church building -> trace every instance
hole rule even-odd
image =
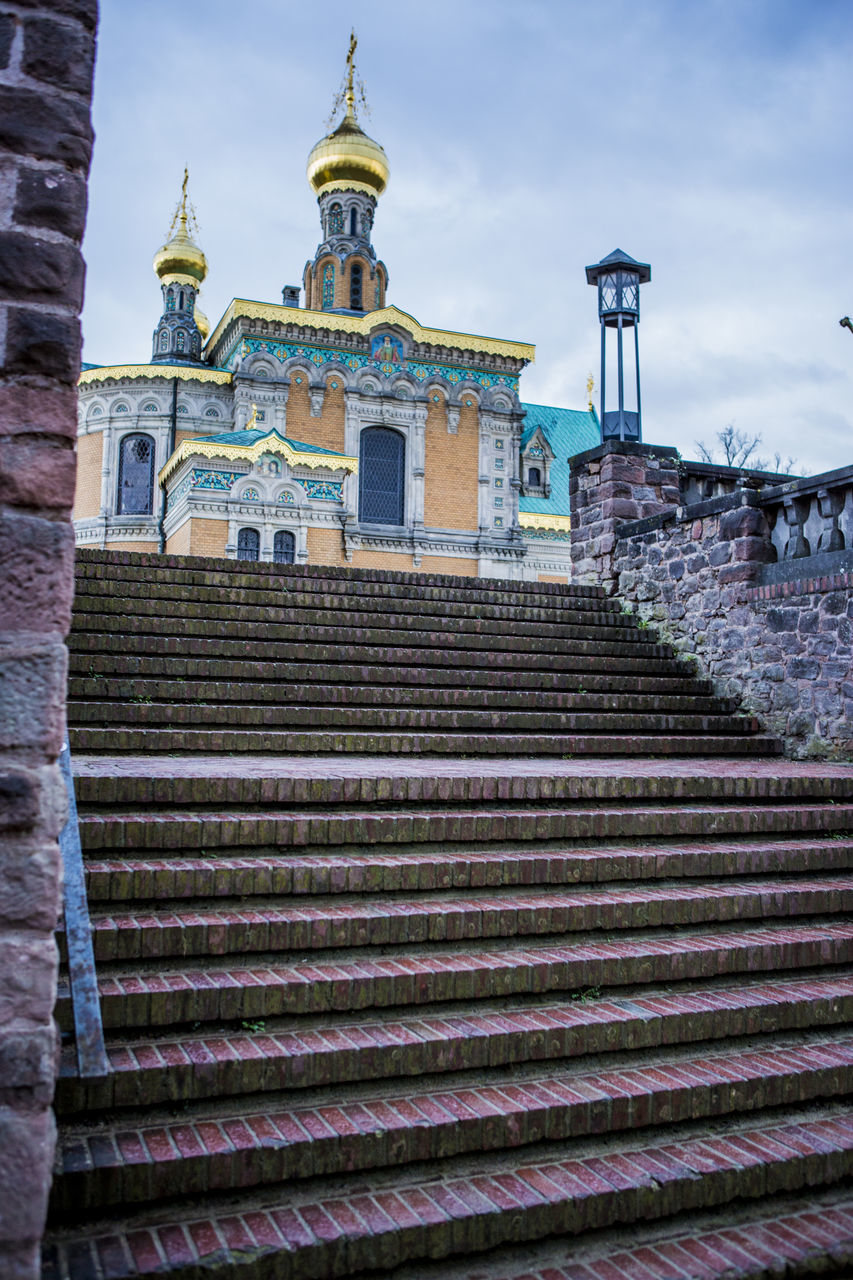
[[[212,332],[197,302],[207,269],[185,183],[168,240],[153,258],[162,293],[162,313],[154,331],[150,364],[84,366],[79,385],[78,479],[74,514],[78,546],[567,582],[570,576],[568,457],[601,441],[596,413],[524,403],[519,379],[536,352],[529,343],[429,328],[388,302],[389,275],[373,244],[374,215],[390,174],[385,151],[359,127],[355,102],[353,41],[349,51],[341,121],[308,155],[307,177],[319,206],[321,241],[303,273],[302,284],[285,287],[281,305],[234,298]]]

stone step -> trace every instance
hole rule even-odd
[[[518,635],[509,633],[496,623],[496,631],[464,631],[443,626],[426,630],[392,627],[383,616],[381,625],[349,626],[328,624],[303,624],[299,621],[251,622],[239,616],[231,620],[206,617],[174,619],[154,613],[149,616],[134,608],[133,637],[127,636],[127,614],[76,614],[68,645],[77,649],[93,635],[112,642],[148,638],[174,644],[177,630],[184,645],[199,639],[208,644],[249,641],[277,647],[279,657],[287,658],[295,645],[298,659],[302,650],[318,647],[343,648],[348,661],[354,661],[354,653],[375,647],[446,652],[480,652],[529,655],[532,647],[541,659],[551,654],[600,654],[604,656],[665,659],[673,657],[671,647],[658,643],[655,632],[632,628],[582,626],[551,629],[555,634]]]
[[[548,734],[705,734],[716,736],[757,733],[760,726],[755,717],[697,712],[678,714],[614,711],[550,711],[533,706],[520,710],[401,707],[325,706],[300,702],[295,690],[292,699],[281,705],[265,706],[243,703],[189,703],[182,699],[166,702],[76,701],[69,706],[69,723],[75,727],[94,725],[106,728],[117,723],[127,728],[168,726],[173,729],[184,725],[193,729],[211,727],[231,730],[293,727],[299,729],[309,722],[313,729],[373,729],[387,732],[393,729],[471,733],[497,731],[512,731],[541,737]]]
[[[357,849],[330,852],[327,846],[300,855],[248,853],[238,857],[165,856],[150,858],[86,857],[87,896],[91,904],[158,900],[176,902],[187,899],[248,898],[259,896],[426,892],[541,885],[565,886],[582,883],[639,882],[664,878],[838,872],[853,869],[853,839],[814,839],[804,841],[681,842],[675,845],[613,846],[607,849],[554,847],[473,849],[469,846],[425,846],[416,851],[364,852]]]
[[[288,625],[345,627],[349,629],[384,627],[416,632],[445,630],[455,635],[471,634],[569,638],[578,636],[625,639],[639,636],[652,639],[654,633],[640,626],[636,618],[612,605],[607,609],[526,610],[518,607],[476,605],[445,607],[442,602],[401,602],[408,606],[400,609],[399,602],[377,602],[374,609],[361,608],[361,601],[348,596],[324,597],[325,608],[303,596],[301,605],[289,592],[281,594],[276,604],[257,605],[237,602],[224,590],[208,601],[185,598],[96,595],[80,592],[75,595],[75,625],[84,626],[86,618],[105,619],[114,627],[131,613],[138,619],[169,618],[175,629],[193,619],[221,623],[240,622],[252,628]],[[546,612],[553,617],[537,617]]]
[[[616,931],[807,916],[837,916],[853,911],[853,876],[827,876],[815,878],[764,878],[748,881],[681,883],[536,892],[485,889],[475,896],[457,897],[445,893],[389,902],[387,895],[350,901],[319,903],[257,900],[250,907],[200,904],[175,912],[169,904],[151,903],[130,914],[93,912],[92,937],[96,963],[260,953],[316,952],[357,948],[398,948],[463,941],[591,934],[594,940],[597,930]]]
[[[158,811],[154,813],[84,813],[80,815],[81,839],[86,850],[162,850],[171,854],[180,849],[293,848],[315,845],[484,841],[555,840],[694,838],[725,836],[853,831],[853,804],[839,803],[827,810],[823,804],[767,804],[713,804],[667,805],[562,807],[417,810],[375,808],[368,812],[342,808],[334,813],[278,809],[220,812]]]
[[[59,1174],[51,1196],[54,1214],[89,1212],[111,1205],[148,1203],[178,1195],[202,1196],[211,1188],[226,1191],[311,1177],[339,1175],[550,1142],[560,1143],[598,1133],[664,1127],[682,1122],[842,1097],[853,1089],[853,1038],[841,1036],[802,1044],[782,1042],[745,1050],[692,1052],[690,1058],[651,1059],[640,1064],[601,1069],[566,1069],[553,1073],[516,1076],[513,1082],[482,1083],[476,1078],[459,1087],[431,1088],[410,1082],[403,1094],[390,1090],[333,1105],[269,1105],[258,1111],[249,1105],[229,1114],[193,1109],[176,1122],[155,1108],[139,1123],[126,1120],[83,1130],[67,1124],[58,1149]]]
[[[756,974],[853,964],[853,921],[795,921],[788,925],[776,922],[705,930],[694,928],[605,939],[579,937],[563,943],[544,942],[532,947],[515,941],[487,950],[441,946],[396,957],[314,958],[282,965],[275,957],[236,967],[210,958],[180,968],[136,965],[125,971],[101,967],[98,984],[105,1028],[164,1027],[205,1022],[229,1023],[277,1017],[406,1008],[438,1003],[471,1002],[603,988],[706,980],[741,973]],[[68,982],[60,978],[56,1014],[62,1029],[71,1028]]]
[[[255,1022],[240,1028],[122,1039],[108,1045],[111,1075],[97,1080],[78,1080],[73,1047],[65,1047],[55,1102],[58,1114],[73,1119],[82,1112],[109,1111],[119,1107],[145,1107],[225,1096],[320,1088],[465,1071],[493,1072],[508,1066],[629,1051],[643,1055],[665,1047],[842,1026],[853,1021],[853,972],[838,971],[804,977],[777,976],[767,981],[746,981],[608,997],[591,988],[559,1003],[530,1002],[500,1009],[355,1022],[329,1018],[314,1028],[288,1022]]]
[[[568,670],[474,667],[455,662],[453,667],[374,665],[357,665],[344,661],[312,664],[288,658],[285,672],[281,663],[244,657],[231,659],[201,658],[194,654],[128,655],[118,648],[101,652],[71,652],[69,665],[73,677],[87,680],[86,692],[109,698],[112,682],[123,678],[148,682],[198,681],[205,687],[216,687],[211,682],[222,682],[222,687],[240,687],[240,681],[264,699],[266,690],[357,685],[378,691],[385,688],[405,694],[410,689],[445,689],[463,694],[469,691],[500,697],[502,693],[524,697],[527,691],[569,693],[626,693],[650,696],[666,695],[714,697],[710,682],[693,678],[687,663],[675,664],[671,675],[655,674],[657,663],[638,673],[615,671],[615,659],[602,660],[601,670]]]
[[[405,687],[393,684],[339,684],[298,682],[298,694],[301,704],[326,705],[353,707],[403,707],[469,709],[497,708],[545,712],[567,711],[593,713],[731,714],[738,709],[737,701],[683,688],[678,692],[646,693],[609,688],[564,691],[510,687],[500,688],[416,685]],[[207,706],[233,703],[282,705],[295,694],[291,681],[220,682],[146,678],[132,674],[108,682],[98,677],[71,677],[68,688],[70,708],[76,713],[78,704],[97,699],[99,706],[108,707],[118,703],[184,702]]]
[[[781,755],[781,742],[768,736],[666,735],[525,735],[410,732],[331,731],[323,732],[163,729],[89,729],[72,727],[69,734],[72,751],[117,753],[166,752],[174,754],[253,753],[295,755],[398,755],[411,757],[433,755],[468,756],[495,755],[604,756],[751,757]]]
[[[493,646],[484,641],[480,648],[469,648],[454,657],[454,663],[472,669],[503,671],[609,673],[691,678],[691,673],[662,646],[637,644],[633,652],[625,645],[575,641],[570,646],[554,642],[550,648],[518,642],[518,650]],[[257,638],[251,639],[251,661],[274,663],[275,678],[281,679],[283,662],[288,664],[288,677],[294,679],[292,664],[306,664],[314,672],[319,665],[406,667],[439,666],[444,674],[448,666],[448,645],[403,647],[393,644],[400,637],[395,633],[392,639],[375,643],[310,643],[298,634],[295,644]],[[141,659],[155,655],[158,670],[161,659],[177,656],[191,662],[213,659],[247,661],[247,639],[194,636],[191,642],[185,637],[131,633],[118,635],[75,630],[68,637],[69,650],[78,656],[76,669],[87,669],[88,656],[118,650],[122,656]],[[192,647],[192,659],[187,659],[187,649]]]
[[[338,1185],[281,1186],[251,1206],[226,1203],[220,1209],[215,1198],[126,1231],[115,1225],[61,1239],[46,1250],[46,1280],[67,1280],[88,1273],[109,1280],[167,1270],[173,1276],[199,1277],[204,1266],[228,1267],[229,1276],[275,1276],[277,1280],[327,1280],[422,1260],[447,1258],[550,1235],[578,1235],[586,1230],[667,1217],[677,1208],[693,1212],[732,1202],[829,1184],[853,1172],[853,1120],[831,1111],[816,1115],[794,1111],[745,1123],[737,1133],[665,1130],[655,1141],[644,1135],[615,1151],[607,1140],[588,1143],[581,1153],[555,1144],[526,1161],[483,1155],[476,1170],[451,1169],[442,1177],[403,1169],[347,1192]]]
[[[231,587],[268,587],[274,583],[307,591],[342,592],[360,596],[370,594],[392,596],[400,594],[413,597],[422,592],[430,598],[452,598],[457,591],[463,599],[482,597],[520,605],[536,596],[549,603],[583,598],[600,601],[608,598],[602,587],[519,581],[493,578],[480,579],[467,576],[316,565],[286,565],[203,557],[163,556],[152,553],[118,552],[78,549],[75,558],[76,575],[120,582],[169,581],[187,586],[204,585]]]
[[[638,1227],[619,1245],[611,1232],[609,1244],[547,1243],[536,1249],[535,1259],[519,1260],[514,1268],[503,1250],[500,1260],[472,1272],[465,1262],[449,1269],[441,1263],[440,1280],[735,1280],[775,1280],[820,1274],[840,1280],[853,1274],[853,1199],[848,1194],[812,1192],[806,1187],[801,1197],[770,1200],[761,1213],[753,1204],[737,1213],[736,1225],[718,1213],[702,1214],[702,1224],[667,1229],[656,1223],[651,1229]],[[439,1280],[439,1272],[428,1266],[419,1272],[420,1280]],[[414,1280],[408,1269],[391,1274],[388,1280]]]
[[[99,578],[78,573],[74,605],[83,611],[98,610],[105,600],[192,603],[206,608],[224,601],[233,606],[262,609],[333,610],[356,608],[360,611],[462,618],[493,618],[509,622],[519,619],[534,622],[565,622],[574,617],[583,620],[627,619],[628,611],[616,598],[597,596],[544,596],[520,595],[514,601],[505,593],[496,594],[476,590],[396,589],[394,594],[360,590],[355,594],[336,589],[319,590],[309,584],[280,584],[277,579],[271,586],[238,587],[224,575],[192,574],[193,582],[178,582],[158,577]]]

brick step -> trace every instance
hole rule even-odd
[[[633,628],[583,626],[557,629],[563,634],[530,636],[509,634],[497,624],[494,632],[463,631],[444,627],[439,630],[398,629],[388,624],[352,627],[332,625],[302,625],[299,621],[251,622],[238,617],[232,621],[207,617],[176,619],[155,614],[149,617],[135,610],[132,614],[76,614],[68,642],[78,648],[78,640],[92,633],[125,644],[129,616],[133,617],[133,639],[160,638],[172,643],[178,630],[184,644],[199,638],[207,643],[245,641],[278,646],[282,657],[297,645],[297,658],[302,648],[345,646],[349,662],[353,660],[349,652],[376,646],[447,651],[481,651],[527,655],[533,646],[540,658],[554,653],[595,654],[663,659],[672,657],[671,647],[656,642],[656,633]]]
[[[279,706],[228,702],[195,704],[180,700],[164,702],[77,701],[69,705],[69,723],[75,727],[120,725],[127,728],[168,726],[171,730],[184,725],[196,729],[205,727],[231,730],[293,727],[300,730],[308,723],[314,731],[331,728],[389,731],[393,729],[462,732],[514,731],[539,737],[549,734],[707,734],[715,736],[758,733],[760,726],[756,717],[698,712],[674,714],[601,710],[596,712],[550,711],[534,706],[521,710],[319,705],[301,702],[301,691],[294,689],[290,700]]]
[[[46,1249],[46,1280],[62,1280],[87,1274],[110,1280],[167,1270],[171,1276],[199,1277],[205,1265],[227,1268],[230,1277],[276,1276],[276,1280],[327,1280],[423,1260],[482,1252],[505,1244],[667,1217],[676,1209],[697,1211],[736,1201],[831,1184],[853,1171],[853,1121],[841,1112],[826,1107],[822,1112],[793,1110],[772,1120],[760,1116],[731,1132],[700,1133],[695,1126],[668,1130],[655,1140],[641,1134],[615,1151],[607,1140],[586,1143],[580,1150],[560,1143],[537,1149],[527,1161],[483,1154],[476,1173],[452,1166],[440,1178],[427,1170],[382,1175],[347,1192],[339,1183],[279,1187],[254,1203],[217,1205],[217,1199],[149,1219],[143,1227],[107,1225],[61,1239]]]
[[[803,841],[724,842],[680,843],[671,848],[661,845],[590,848],[489,848],[471,851],[470,847],[428,846],[414,852],[333,851],[320,845],[316,853],[203,857],[112,858],[88,856],[86,864],[87,895],[91,904],[200,898],[419,892],[542,885],[562,886],[628,880],[633,883],[660,878],[835,872],[853,869],[853,839],[815,839]]]
[[[612,987],[700,981],[742,973],[756,974],[853,964],[853,921],[796,921],[791,924],[756,924],[748,928],[720,927],[711,931],[687,927],[671,935],[658,933],[604,940],[573,939],[563,944],[544,943],[531,947],[514,942],[488,950],[434,946],[429,953],[395,957],[370,956],[280,964],[276,959],[238,967],[210,959],[176,968],[134,966],[129,972],[101,967],[98,984],[105,1028],[168,1027],[197,1022],[236,1022],[277,1017],[406,1008],[438,1003],[471,1002]],[[56,1014],[64,1031],[72,1026],[67,980],[60,978]]]
[[[247,907],[225,903],[211,907],[202,902],[178,912],[162,903],[140,904],[132,914],[93,912],[91,924],[96,963],[260,953],[315,952],[363,947],[396,948],[472,940],[505,939],[629,930],[803,916],[837,916],[853,911],[853,875],[814,878],[785,878],[630,886],[616,885],[603,889],[589,887],[544,893],[484,889],[477,896],[457,897],[444,893],[412,899],[362,898],[355,901],[311,903],[261,899]]]
[[[324,732],[164,729],[89,729],[72,727],[69,734],[72,752],[211,754],[257,753],[312,756],[318,754],[421,755],[482,756],[486,755],[617,756],[729,757],[736,756],[758,757],[780,755],[783,749],[779,740],[768,736],[610,735],[520,735],[411,732],[328,731]]]
[[[526,652],[520,641],[519,652],[484,645],[454,656],[454,665],[461,655],[467,668],[512,671],[564,671],[631,674],[691,678],[689,671],[662,646],[640,645],[625,655],[626,646],[577,641],[568,646],[554,644],[554,649],[537,648]],[[318,644],[305,642],[300,634],[296,644],[253,638],[251,644],[252,662],[265,661],[273,663],[276,679],[282,679],[282,663],[287,663],[290,678],[293,664],[307,664],[314,673],[318,664],[385,666],[436,666],[446,670],[448,663],[448,647],[398,647],[391,642],[372,644]],[[158,671],[161,660],[170,656],[185,656],[190,643],[186,636],[125,634],[119,635],[71,630],[67,645],[85,671],[89,655],[118,650],[122,656],[143,658],[155,654]],[[247,641],[222,638],[209,638],[202,635],[192,638],[193,661],[212,659],[246,661]]]
[[[369,809],[361,812],[343,808],[333,813],[308,810],[182,811],[83,813],[79,816],[83,849],[112,851],[157,849],[173,854],[181,849],[296,848],[308,845],[428,843],[477,841],[645,839],[839,832],[853,831],[853,804],[783,804],[768,802],[755,805],[734,803],[721,806],[697,803],[686,805],[589,806],[572,808],[516,807],[446,811]]]
[[[819,1274],[837,1280],[853,1275],[853,1200],[848,1192],[813,1193],[806,1188],[801,1197],[770,1200],[766,1205],[740,1210],[732,1226],[731,1214],[705,1214],[699,1223],[634,1228],[629,1239],[617,1244],[618,1232],[611,1235],[609,1245],[549,1242],[541,1246],[514,1267],[503,1250],[500,1257],[470,1271],[470,1263],[434,1271],[429,1265],[418,1273],[420,1280],[735,1280],[790,1280]],[[388,1280],[414,1280],[408,1269],[390,1275]]]
[[[81,703],[95,699],[104,707],[126,702],[187,702],[211,706],[224,703],[284,704],[297,691],[301,703],[315,704],[363,707],[482,709],[480,708],[521,709],[538,712],[556,711],[685,714],[701,713],[730,714],[738,710],[738,701],[688,689],[667,693],[622,692],[618,688],[595,691],[582,685],[581,690],[564,691],[509,687],[501,688],[482,687],[470,689],[457,686],[343,684],[275,682],[190,681],[183,679],[150,679],[133,675],[108,681],[97,677],[71,677],[68,690],[72,711]]]
[[[553,618],[530,616],[545,611],[482,605],[445,607],[441,602],[431,602],[425,611],[416,608],[400,609],[397,602],[378,602],[375,609],[363,609],[355,598],[346,596],[324,598],[327,607],[318,607],[316,601],[299,604],[289,593],[282,593],[275,605],[238,604],[224,590],[209,601],[136,596],[75,594],[75,615],[118,621],[130,615],[138,619],[171,618],[174,626],[198,619],[220,623],[241,622],[253,628],[284,625],[345,627],[353,629],[382,627],[416,632],[446,629],[453,634],[478,634],[568,638],[579,636],[624,638],[633,637],[638,633],[648,640],[654,635],[638,625],[637,618],[612,606],[609,610],[572,609],[552,610]]]
[[[492,1083],[479,1077],[455,1087],[436,1089],[409,1082],[404,1093],[388,1089],[334,1105],[290,1104],[286,1098],[258,1110],[250,1102],[237,1110],[212,1112],[199,1103],[173,1123],[165,1113],[149,1107],[143,1120],[124,1119],[82,1129],[67,1123],[60,1141],[51,1204],[53,1214],[89,1212],[111,1205],[148,1203],[175,1195],[203,1195],[211,1188],[227,1191],[311,1177],[339,1175],[549,1142],[561,1143],[599,1133],[674,1126],[682,1122],[842,1097],[853,1089],[853,1037],[838,1036],[800,1044],[783,1039],[744,1050],[698,1052],[593,1070],[580,1066],[542,1074],[541,1067]]]
[[[600,601],[608,598],[605,589],[596,586],[559,584],[427,573],[317,565],[286,565],[208,557],[163,556],[152,553],[118,552],[78,549],[75,558],[76,576],[110,579],[123,583],[130,581],[170,581],[188,586],[213,585],[231,588],[269,587],[276,582],[286,587],[325,592],[342,591],[358,595],[374,594],[392,596],[399,594],[414,596],[424,591],[432,598],[452,598],[456,592],[464,599],[481,597],[521,604],[533,597],[541,597],[548,602],[585,598]]]
[[[609,997],[587,990],[559,1003],[534,1002],[490,1011],[355,1022],[326,1018],[321,1025],[302,1029],[295,1021],[254,1023],[253,1027],[134,1039],[107,1044],[111,1075],[98,1080],[78,1080],[73,1047],[65,1047],[55,1103],[59,1116],[196,1099],[284,1090],[302,1090],[462,1071],[484,1071],[521,1064],[718,1041],[789,1031],[805,1031],[848,1024],[853,1018],[853,972],[804,977],[781,976],[764,982],[749,981]]]
[[[459,665],[434,667],[375,665],[356,665],[346,662],[316,664],[287,659],[287,688],[338,685],[356,685],[372,688],[384,686],[406,692],[401,686],[426,689],[447,688],[462,693],[481,690],[499,697],[501,692],[523,696],[525,691],[629,693],[651,696],[667,695],[715,697],[711,682],[694,678],[686,663],[677,664],[671,675],[656,675],[653,670],[635,674],[612,670],[614,659],[603,660],[601,672],[594,669],[570,671],[507,669]],[[72,676],[87,681],[87,692],[109,697],[110,689],[103,676],[111,681],[125,676],[133,680],[180,681],[222,682],[227,688],[245,681],[259,690],[282,688],[282,663],[243,657],[230,660],[183,654],[128,655],[117,648],[101,653],[71,652],[69,664]]]
[[[78,572],[75,605],[86,611],[99,608],[104,600],[191,602],[207,607],[223,602],[240,607],[266,609],[308,609],[324,611],[356,608],[361,611],[463,618],[492,618],[510,621],[517,619],[533,622],[564,622],[572,619],[615,618],[625,621],[629,612],[613,597],[543,597],[541,603],[531,603],[534,597],[520,595],[513,603],[504,592],[493,598],[485,591],[397,590],[396,594],[376,594],[360,590],[355,594],[336,589],[322,590],[304,588],[301,584],[246,588],[237,587],[221,574],[212,576],[195,574],[193,583],[156,579],[89,577]]]

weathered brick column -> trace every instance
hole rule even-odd
[[[616,542],[615,530],[619,524],[652,516],[676,507],[680,500],[677,449],[667,447],[609,440],[572,458],[570,482],[571,540],[574,581],[616,589],[611,558]]]
[[[0,2],[0,847],[0,1274],[7,1280],[36,1280],[54,1148],[54,1124],[50,1109],[56,1072],[57,1038],[52,1018],[58,966],[54,932],[60,907],[61,873],[57,838],[65,813],[64,793],[57,763],[64,723],[67,634],[73,586],[73,535],[70,518],[75,473],[76,397],[84,268],[80,249],[86,210],[86,180],[92,144],[90,106],[97,0],[21,0],[17,3]]]

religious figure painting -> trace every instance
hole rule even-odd
[[[403,342],[398,338],[389,334],[382,334],[373,337],[371,345],[371,358],[382,364],[388,364],[403,365],[404,359]]]

